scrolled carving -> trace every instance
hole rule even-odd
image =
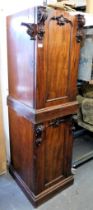
[[[42,124],[38,124],[35,129],[35,135],[36,139],[35,142],[38,147],[42,142],[42,133],[44,130],[44,125]]]
[[[53,20],[57,22],[57,25],[62,26],[63,26],[67,23],[71,24],[72,26],[72,22],[68,19],[66,18],[62,15],[56,17],[54,16],[50,19]]]
[[[84,15],[79,14],[77,15],[76,15],[78,19],[78,27],[81,28],[84,26],[85,22],[85,20]]]
[[[83,39],[84,35],[84,32],[83,27],[85,23],[85,19],[83,15],[78,14],[77,16],[76,14],[78,21],[78,25],[76,39],[79,44]]]
[[[45,22],[48,16],[47,12],[46,7],[38,7],[37,10],[37,24],[33,23],[25,23],[23,22],[20,24],[27,27],[27,33],[30,37],[31,40],[35,40],[36,39],[36,35],[38,39],[41,40],[43,39],[45,31],[44,28]]]
[[[62,118],[58,118],[54,120],[52,120],[49,124],[49,126],[53,126],[55,128],[59,126],[61,124],[67,121],[71,121],[72,123],[72,115],[67,117]]]
[[[58,127],[63,121],[64,123],[64,119],[57,118],[59,119],[56,119],[50,122],[49,126]]]

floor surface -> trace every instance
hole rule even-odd
[[[75,180],[73,185],[63,191],[36,209],[39,210],[93,210],[93,160],[92,160],[88,162],[76,169],[76,173],[74,176]],[[0,210],[33,210],[34,208],[23,193],[16,183],[8,173],[6,175],[0,176]]]

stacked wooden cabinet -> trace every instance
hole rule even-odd
[[[8,56],[8,67],[9,89],[8,103],[9,111],[10,144],[11,148],[11,158],[10,171],[25,193],[35,206],[39,205],[42,202],[52,196],[56,192],[65,188],[73,183],[73,177],[71,173],[72,145],[73,145],[72,130],[72,116],[77,110],[76,92],[78,64],[79,62],[80,40],[82,39],[82,28],[84,24],[84,19],[82,15],[73,16],[66,12],[59,9],[52,9],[40,6],[36,8],[32,8],[7,17],[7,34]]]

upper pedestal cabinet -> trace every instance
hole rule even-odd
[[[80,38],[80,28],[83,25],[80,25],[81,17],[80,15],[76,16],[72,16],[67,13],[60,10],[46,9],[42,7],[32,8],[7,18],[8,34],[8,50],[9,72],[9,93],[12,97],[29,106],[33,108],[39,109],[51,106],[75,101],[76,93],[76,87],[78,64],[79,60]]]
[[[38,6],[40,7],[30,8],[26,10],[7,17],[7,36],[8,58],[9,97],[8,95],[9,117],[10,134],[11,156],[11,164],[10,168],[11,172],[15,177],[18,182],[33,203],[37,205],[42,201],[49,197],[55,192],[67,186],[73,182],[73,177],[71,173],[72,144],[71,117],[77,110],[76,91],[77,93],[77,76],[79,60],[80,46],[80,42],[83,35],[82,30],[84,23],[84,19],[82,15],[72,15],[60,9],[54,9]]]

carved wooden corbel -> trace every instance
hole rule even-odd
[[[23,22],[20,24],[27,27],[27,33],[30,37],[31,40],[35,40],[36,39],[36,35],[38,39],[41,40],[43,39],[45,31],[44,28],[45,22],[48,16],[47,12],[46,7],[41,6],[43,7],[38,7],[37,10],[37,24],[33,23],[27,23]]]
[[[42,142],[42,134],[44,130],[44,125],[43,124],[39,124],[37,125],[36,125],[35,129],[35,133],[36,141],[35,139],[36,146],[39,146]]]
[[[85,19],[83,15],[78,14],[77,16],[76,14],[78,21],[78,25],[76,39],[79,44],[83,39],[84,35],[84,33],[83,28],[85,23]]]
[[[35,36],[36,36],[38,32],[37,25],[35,24],[28,23],[22,22],[21,24],[22,26],[26,26],[27,27],[27,31],[26,31],[28,35],[29,35],[31,40],[35,40]]]

